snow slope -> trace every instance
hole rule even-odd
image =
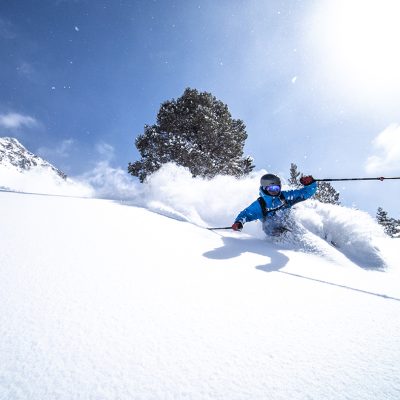
[[[183,190],[185,178],[163,179],[172,170],[162,172],[133,198],[132,204],[110,201],[0,192],[0,399],[228,399],[233,400],[282,399],[400,399],[400,268],[396,240],[383,238],[367,216],[354,210],[321,208],[312,203],[297,209],[297,221],[306,232],[307,243],[266,241],[257,223],[246,225],[242,233],[209,231],[196,225],[226,223],[239,205],[222,200],[236,189],[225,185],[225,193],[217,180],[212,202],[209,195],[211,187],[201,181],[191,190]],[[254,182],[247,180],[241,183],[243,207],[254,193]],[[365,262],[378,248],[386,267]],[[333,236],[341,240],[345,255],[326,242]],[[358,254],[351,254],[349,240],[357,244]]]

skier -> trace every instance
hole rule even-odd
[[[264,174],[260,180],[260,197],[246,208],[238,214],[231,228],[236,231],[241,231],[245,223],[256,220],[261,220],[263,223],[263,230],[267,235],[278,236],[282,233],[290,230],[285,225],[288,209],[294,205],[309,198],[315,194],[317,189],[317,184],[312,176],[304,176],[300,178],[300,183],[305,187],[295,190],[281,191],[281,181],[279,177],[273,174]]]

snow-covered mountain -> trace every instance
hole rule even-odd
[[[69,178],[61,171],[49,162],[27,150],[17,139],[8,137],[0,137],[0,189],[14,191],[53,194],[91,196],[94,190],[88,185]]]
[[[63,179],[67,178],[66,174],[61,171],[45,160],[29,151],[15,138],[9,137],[0,137],[0,168],[8,168],[15,169],[20,172],[23,172],[38,168],[55,174]]]
[[[237,182],[224,177],[211,181],[194,180],[174,169],[159,172],[140,195],[157,213],[142,207],[95,199],[82,199],[0,192],[0,398],[17,400],[124,399],[159,400],[306,400],[398,400],[400,396],[400,265],[396,239],[380,237],[367,217],[342,207],[320,207],[315,203],[296,210],[296,219],[304,228],[304,242],[268,241],[257,223],[246,224],[243,232],[210,231],[194,224],[206,220],[211,224],[225,223],[238,205],[230,192],[247,194],[247,180]],[[375,245],[388,261],[385,269],[370,268],[367,264]],[[337,241],[355,262],[324,240],[322,232]]]

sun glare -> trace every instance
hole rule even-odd
[[[319,9],[315,11],[311,39],[317,46],[319,64],[316,68],[323,68],[335,85],[341,85],[340,90],[348,92],[355,91],[357,96],[375,96],[380,98],[397,96],[400,89],[400,0],[336,0],[320,3]]]

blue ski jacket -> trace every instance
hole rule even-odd
[[[246,208],[239,213],[234,222],[241,222],[243,225],[247,222],[258,220],[266,221],[270,219],[272,220],[276,218],[277,214],[281,214],[285,210],[300,202],[312,197],[317,192],[317,183],[313,181],[313,183],[300,189],[283,191],[277,196],[266,195],[260,188],[260,197]],[[265,206],[263,208],[263,201]]]

